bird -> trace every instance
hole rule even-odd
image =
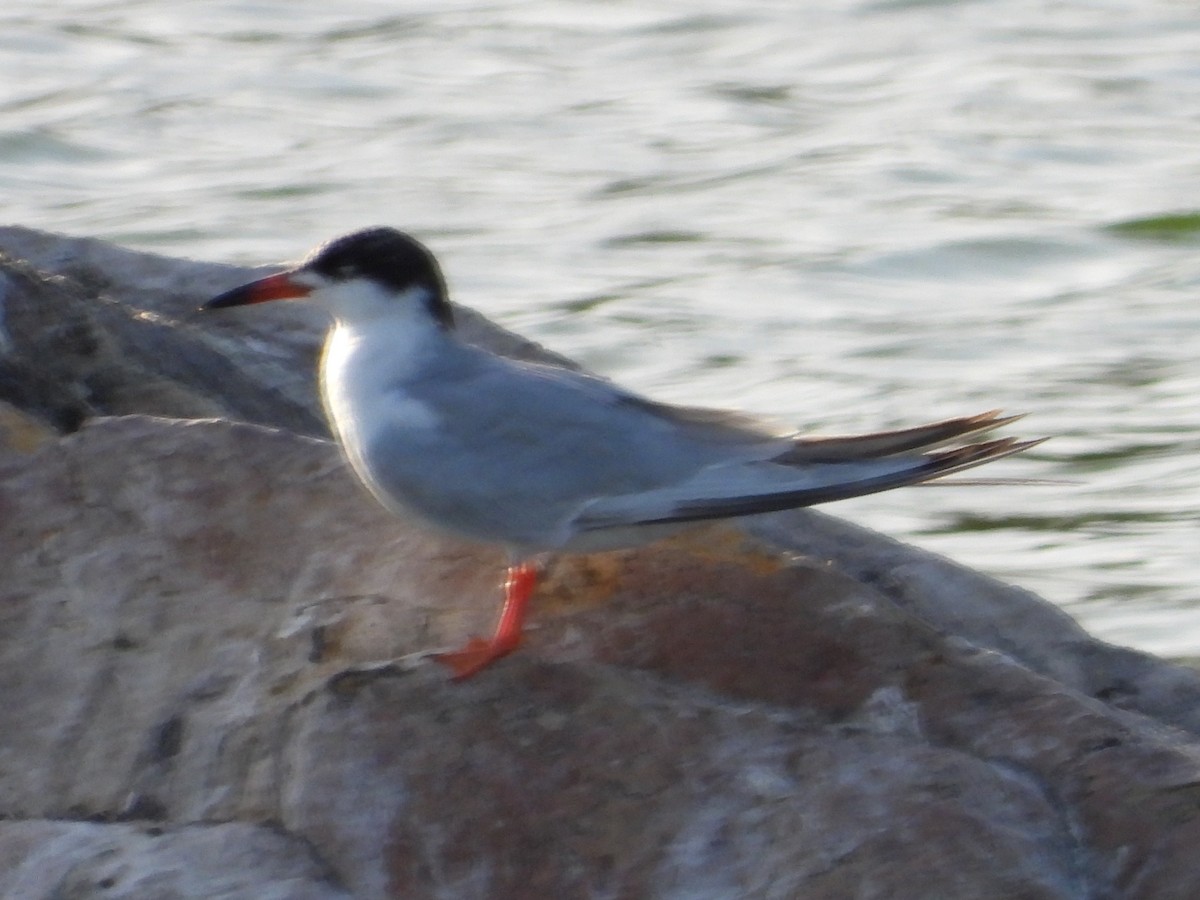
[[[228,290],[201,306],[206,311],[283,300],[306,300],[323,309],[331,319],[318,370],[325,415],[350,467],[374,497],[391,512],[472,541],[504,547],[508,560],[500,618],[490,639],[474,637],[459,649],[433,654],[455,680],[467,679],[517,649],[539,573],[552,553],[592,552],[637,546],[699,523],[787,510],[923,483],[1027,450],[1041,441],[978,437],[1020,418],[991,411],[908,428],[844,436],[801,436],[740,413],[659,403],[596,375],[559,365],[517,360],[465,341],[457,328],[445,280],[433,253],[412,236],[390,227],[371,227],[341,236],[318,247],[292,268]]]

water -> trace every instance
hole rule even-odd
[[[572,2],[232,1],[174,5],[153,0],[61,0],[0,11],[0,184],[7,221],[178,255],[251,263],[293,258],[324,238],[367,224],[392,224],[420,235],[438,251],[459,301],[661,400],[740,407],[815,429],[842,431],[908,424],[996,407],[1030,413],[1019,430],[1055,439],[1029,455],[993,466],[996,475],[1076,479],[1072,485],[925,489],[843,502],[832,511],[1043,593],[1104,638],[1179,657],[1200,657],[1199,529],[1200,449],[1200,11],[1184,0],[928,2]]]

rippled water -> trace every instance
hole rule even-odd
[[[7,221],[181,255],[253,263],[293,258],[321,239],[365,224],[388,223],[417,233],[439,252],[458,299],[620,381],[666,400],[743,407],[811,428],[840,431],[901,425],[999,406],[1029,413],[1020,430],[1055,439],[1024,458],[995,465],[997,475],[1076,480],[1064,486],[917,489],[841,503],[833,511],[1043,593],[1106,638],[1177,656],[1200,656],[1197,517],[1200,485],[1200,9],[1185,0],[926,2],[514,2],[165,2],[60,0],[54,4],[11,4],[0,15],[0,189]]]

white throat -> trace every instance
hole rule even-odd
[[[326,414],[352,465],[369,484],[363,457],[377,429],[385,424],[425,430],[437,426],[437,416],[431,408],[415,396],[412,389],[431,355],[442,341],[441,326],[434,322],[420,304],[389,296],[390,307],[385,310],[347,306],[337,310],[358,315],[337,315],[328,335],[321,359],[321,391]]]

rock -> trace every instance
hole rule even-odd
[[[1184,896],[1200,887],[1189,853],[1198,829],[1195,744],[1181,732],[1146,725],[999,655],[945,635],[834,568],[789,560],[726,529],[712,529],[625,554],[562,558],[551,573],[525,653],[469,683],[453,685],[433,664],[387,662],[461,639],[494,616],[499,556],[396,521],[366,501],[327,443],[248,425],[129,418],[102,420],[5,467],[0,498],[9,563],[0,662],[8,686],[1,714],[0,803],[10,819],[134,820],[166,827],[192,822],[277,822],[283,834],[310,847],[344,889],[359,897],[587,896],[605,889],[630,896],[928,896],[985,897]],[[1126,881],[1149,885],[1144,892],[1118,890]]]
[[[44,443],[53,439],[56,435],[54,431],[34,417],[10,404],[0,401],[0,454],[27,454],[32,452]]]
[[[1167,663],[1143,653],[1095,640],[1060,609],[1029,592],[1000,582],[943,558],[809,508],[749,521],[746,530],[760,538],[813,559],[825,560],[856,580],[873,588],[943,633],[960,636],[981,647],[992,649],[1014,658],[1031,669],[1120,709],[1137,712],[1200,734],[1200,674],[1193,669]]]
[[[225,415],[286,427],[307,434],[324,434],[311,378],[303,374],[315,364],[319,321],[305,310],[267,310],[254,324],[270,331],[271,353],[231,352],[234,341],[216,322],[210,331],[192,327],[197,300],[254,275],[253,270],[165,259],[114,248],[93,240],[68,240],[12,227],[0,229],[0,304],[5,351],[0,362],[0,397],[34,414],[61,431],[71,431],[92,416],[135,413],[190,417]]]
[[[383,513],[346,472],[333,445],[307,435],[305,323],[274,344],[268,328],[250,338],[261,361],[237,387],[258,393],[254,403],[228,398],[209,370],[130,351],[151,300],[135,286],[139,266],[160,293],[158,350],[237,366],[238,325],[222,322],[215,338],[184,318],[196,284],[235,273],[8,229],[0,242],[33,262],[6,261],[3,434],[0,450],[0,895],[15,897],[424,897],[1189,898],[1200,894],[1192,848],[1200,834],[1195,673],[1097,641],[1038,598],[817,512],[764,517],[746,529],[706,528],[632,552],[556,559],[536,599],[535,621],[522,652],[466,683],[454,684],[421,654],[490,627],[498,608],[499,553],[431,533]],[[95,354],[66,353],[39,375],[33,362],[73,340],[28,300],[35,295],[85,332]],[[193,416],[259,406],[268,427]],[[186,418],[104,415],[138,409]]]
[[[22,900],[103,897],[107,900],[144,900],[169,897],[178,900],[207,900],[217,896],[231,900],[351,900],[352,895],[330,883],[330,873],[322,867],[305,844],[272,828],[238,823],[173,827],[32,820],[20,822],[0,822],[0,896]]]

